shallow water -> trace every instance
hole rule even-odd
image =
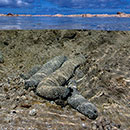
[[[125,31],[126,30],[130,30],[130,18],[122,18],[112,17],[108,18],[94,17],[90,18],[76,17],[40,17],[0,17],[0,30],[13,30],[17,29],[24,30],[28,30],[35,29],[33,30],[42,29],[76,29],[101,30],[121,30]]]

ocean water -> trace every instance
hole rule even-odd
[[[30,30],[35,29],[33,30],[42,29],[76,29],[101,30],[124,30],[122,31],[130,30],[130,18],[120,18],[112,17],[108,18],[96,17],[89,18],[79,17],[0,17],[0,30],[17,30],[15,29],[22,30]]]

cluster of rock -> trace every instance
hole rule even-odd
[[[81,56],[75,58],[69,59],[65,56],[58,56],[46,63],[41,67],[36,67],[31,70],[27,75],[28,76],[23,76],[25,80],[25,88],[27,89],[31,87],[34,87],[35,89],[35,93],[40,96],[46,99],[50,100],[55,101],[58,99],[62,100],[66,100],[68,104],[78,111],[86,116],[91,119],[96,119],[98,115],[97,109],[96,108],[93,104],[89,102],[81,95],[80,94],[76,88],[76,81],[71,80],[74,76],[76,70],[81,64],[85,62],[85,58]]]

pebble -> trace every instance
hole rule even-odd
[[[85,130],[87,127],[85,123],[82,123],[82,126]]]
[[[51,104],[55,104],[55,102],[54,101],[50,101]]]
[[[112,129],[110,125],[106,125],[105,128],[107,130],[111,130]]]
[[[27,97],[23,95],[24,96],[21,96],[22,101],[23,100],[27,100]]]
[[[33,109],[29,111],[29,115],[31,116],[35,116],[37,114],[36,109]]]
[[[0,87],[1,87],[5,84],[2,83],[0,83]]]
[[[30,92],[30,96],[34,97],[35,95],[34,91],[31,90]]]
[[[19,101],[20,100],[20,96],[16,96],[16,101]]]
[[[92,130],[96,130],[97,129],[97,125],[95,124],[93,124],[92,129]]]

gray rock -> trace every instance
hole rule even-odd
[[[72,97],[71,95],[67,100],[69,105],[70,105],[75,109],[86,116],[90,119],[96,119],[98,115],[97,108],[91,103],[86,100],[88,99],[85,99],[82,95],[78,94],[78,91],[77,93],[75,89],[74,93],[72,93]]]
[[[82,123],[82,127],[85,129],[87,129],[87,125],[84,123]]]
[[[43,78],[49,75],[59,68],[60,66],[61,68],[61,66],[67,59],[67,57],[65,56],[58,56],[54,58],[43,65],[39,71],[32,76],[31,75],[30,79],[26,80],[25,83],[25,88],[28,89],[30,87],[35,86],[36,87]]]
[[[0,63],[4,63],[4,59],[2,54],[0,50]]]
[[[29,115],[31,116],[35,116],[37,114],[36,109],[33,109],[29,111]]]

